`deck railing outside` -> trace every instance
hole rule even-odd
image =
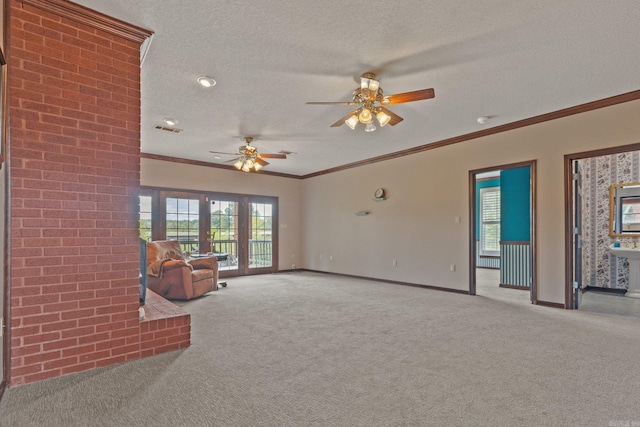
[[[271,266],[273,257],[271,240],[249,240],[249,268],[254,268],[267,267]],[[237,269],[238,265],[238,240],[213,240],[211,250],[216,253],[228,254],[228,259],[220,262],[219,266],[221,270],[226,270]],[[197,240],[180,238],[178,240],[182,251],[185,253],[199,253],[199,243]]]
[[[268,267],[272,265],[272,240],[249,240],[249,268]]]

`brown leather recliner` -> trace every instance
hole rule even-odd
[[[218,273],[218,263],[216,257],[197,258],[190,261],[184,260],[178,241],[153,241],[147,243],[147,287],[156,293],[168,299],[188,300],[217,289]]]

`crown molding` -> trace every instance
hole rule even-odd
[[[177,163],[200,166],[216,168],[235,172],[239,172],[235,167],[226,165],[201,161],[154,154],[141,152],[139,157],[149,159]],[[287,178],[300,179],[302,178],[297,175],[274,172],[266,171],[263,169],[258,172],[248,172],[255,174],[274,176]]]
[[[406,156],[442,147],[475,139],[554,120],[590,111],[615,105],[633,101],[640,99],[640,90],[634,91],[598,100],[555,111],[513,122],[487,129],[457,136],[432,143],[355,162],[316,172],[301,176],[302,179],[306,179],[384,161]]]
[[[154,33],[149,30],[128,23],[66,0],[16,0],[22,3],[56,14],[60,16],[123,38],[141,44]]]
[[[640,99],[640,90],[622,94],[563,109],[513,122],[487,129],[458,136],[428,144],[359,161],[304,175],[295,175],[264,171],[259,171],[262,174],[305,180],[311,178],[401,157],[407,156],[434,149],[483,137],[566,117],[602,108],[633,101]],[[212,167],[235,171],[235,167],[205,162],[145,153],[141,153],[141,157],[172,162]]]
[[[492,128],[457,136],[432,143],[367,159],[304,175],[294,175],[275,172],[260,171],[260,175],[268,175],[299,179],[306,179],[380,162],[423,152],[450,145],[529,126],[578,114],[640,99],[640,90],[618,95],[548,113],[498,126]],[[235,171],[235,167],[199,161],[145,153],[140,153],[140,157],[150,159],[162,160],[168,162],[182,163],[223,169]]]

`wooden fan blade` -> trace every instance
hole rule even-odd
[[[268,165],[269,163],[265,161],[260,158],[257,158],[256,161],[256,163],[260,164],[263,167]]]
[[[212,151],[208,151],[211,153],[215,154],[232,155],[236,156],[239,154],[237,153],[232,153],[222,152]]]
[[[429,89],[425,89],[397,94],[385,96],[380,104],[386,105],[390,105],[403,103],[417,101],[427,99],[434,98],[435,95],[433,87]]]
[[[354,110],[349,113],[330,126],[331,127],[338,127],[344,124],[345,120],[346,120],[358,111],[358,109],[357,109],[355,110]]]
[[[235,158],[224,162],[225,163],[233,163],[237,161],[239,159]]]
[[[259,157],[266,158],[281,159],[285,159],[288,157],[284,154],[268,154],[260,153]]]
[[[391,111],[383,107],[379,107],[381,111],[382,111],[386,114],[391,117],[391,118],[388,124],[392,126],[394,126],[402,121],[404,119]]]
[[[306,104],[319,105],[356,105],[359,103],[352,101],[348,101],[350,102],[306,102]]]

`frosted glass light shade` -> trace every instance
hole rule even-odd
[[[364,108],[360,113],[358,118],[361,123],[365,124],[370,123],[373,119],[371,111],[367,108]]]
[[[379,111],[376,116],[379,122],[381,127],[383,127],[387,124],[388,124],[391,118],[391,117],[382,111]]]
[[[346,120],[345,119],[345,124],[351,128],[353,131],[358,122],[358,117],[354,114]]]

